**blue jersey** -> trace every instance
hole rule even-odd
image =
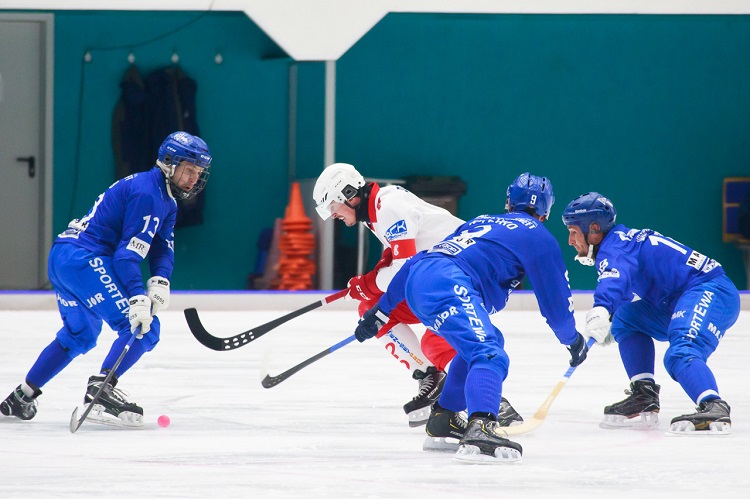
[[[649,229],[629,229],[620,223],[609,231],[599,247],[596,259],[598,274],[598,283],[594,296],[594,306],[604,306],[611,314],[623,303],[633,301],[634,295],[653,305],[673,309],[681,295],[689,288],[724,274],[724,270],[718,262],[674,240]]]
[[[573,303],[561,250],[556,240],[540,221],[522,211],[499,215],[482,215],[461,225],[456,231],[426,253],[415,256],[399,274],[405,274],[416,260],[437,255],[448,257],[469,276],[475,288],[481,295],[485,309],[492,314],[504,309],[510,294],[526,275],[532,284],[541,312],[550,327],[563,344],[573,344],[577,334],[573,312]],[[381,308],[388,314],[404,297],[406,275],[396,277],[381,300]]]
[[[177,204],[167,191],[164,175],[157,166],[148,171],[128,176],[114,183],[98,197],[88,214],[80,220],[73,220],[65,231],[57,237],[54,244],[72,244],[89,250],[95,254],[112,257],[116,274],[124,285],[129,297],[145,293],[139,263],[148,256],[151,275],[171,279],[174,263],[174,228],[177,211]]]

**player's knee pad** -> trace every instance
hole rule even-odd
[[[488,352],[483,352],[480,354],[473,356],[469,363],[470,364],[470,368],[481,367],[492,370],[500,375],[503,380],[506,378],[509,367],[509,358],[507,354],[503,349],[496,348]]]
[[[700,351],[691,342],[685,341],[679,341],[670,345],[665,352],[664,361],[664,365],[667,372],[673,380],[677,380],[677,376],[686,368],[693,359],[702,357]]]
[[[56,338],[63,347],[71,353],[69,354],[73,357],[86,353],[95,347],[97,343],[97,339],[101,331],[101,323],[96,327],[93,323],[80,324],[75,330],[68,321],[64,320],[64,325],[57,333]]]

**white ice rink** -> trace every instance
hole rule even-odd
[[[27,422],[0,416],[0,495],[5,498],[98,497],[111,498],[424,498],[447,497],[488,498],[699,497],[703,499],[746,497],[750,488],[750,397],[748,389],[750,354],[750,311],[745,310],[710,360],[722,394],[731,405],[734,435],[723,437],[675,437],[664,434],[671,417],[693,410],[693,405],[660,363],[665,347],[657,345],[657,379],[662,386],[660,431],[623,431],[598,429],[603,406],[623,398],[627,382],[616,347],[593,347],[588,359],[575,373],[555,401],[544,424],[533,433],[514,437],[524,448],[523,463],[494,466],[454,465],[451,454],[422,452],[424,429],[410,429],[401,406],[416,393],[416,384],[376,341],[349,344],[271,389],[264,389],[258,381],[265,354],[270,374],[278,374],[352,334],[358,315],[353,311],[319,309],[302,316],[246,346],[230,352],[214,352],[201,345],[191,335],[179,308],[162,313],[162,342],[121,379],[120,385],[145,411],[145,429],[127,430],[85,423],[75,435],[68,428],[71,412],[83,397],[87,378],[97,371],[115,335],[106,328],[96,349],[76,360],[44,388],[36,419]],[[536,311],[504,311],[492,318],[504,333],[512,367],[502,392],[522,415],[530,418],[565,373],[569,356]],[[55,310],[13,311],[0,311],[0,394],[2,398],[19,384],[40,351],[50,342],[61,321]],[[207,329],[218,336],[230,336],[285,314],[282,310],[256,311],[206,311],[200,314]],[[160,428],[155,421],[163,413],[173,421],[169,428]]]

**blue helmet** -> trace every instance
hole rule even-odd
[[[212,157],[207,145],[201,138],[182,131],[171,133],[164,141],[159,148],[157,164],[164,173],[169,183],[172,194],[176,197],[183,199],[191,198],[203,190],[208,178]],[[186,191],[177,185],[174,178],[175,169],[184,161],[186,161],[200,167],[202,171],[198,180],[190,190]]]
[[[548,217],[552,206],[555,200],[551,182],[545,177],[541,177],[527,173],[522,174],[514,180],[514,182],[508,186],[506,193],[507,198],[506,203],[506,209],[509,212],[520,211],[525,211],[530,208],[540,217],[544,215]]]
[[[596,192],[591,192],[582,195],[570,202],[565,209],[562,216],[562,220],[566,226],[578,226],[585,236],[590,232],[590,226],[593,222],[598,224],[602,232],[606,233],[615,225],[616,215],[616,211],[611,201],[602,195]]]

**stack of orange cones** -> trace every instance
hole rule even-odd
[[[291,185],[290,200],[281,223],[281,235],[279,245],[279,274],[278,289],[285,290],[308,290],[313,288],[313,277],[316,272],[316,264],[314,258],[315,241],[312,229],[312,222],[305,212],[299,185],[295,182]]]

